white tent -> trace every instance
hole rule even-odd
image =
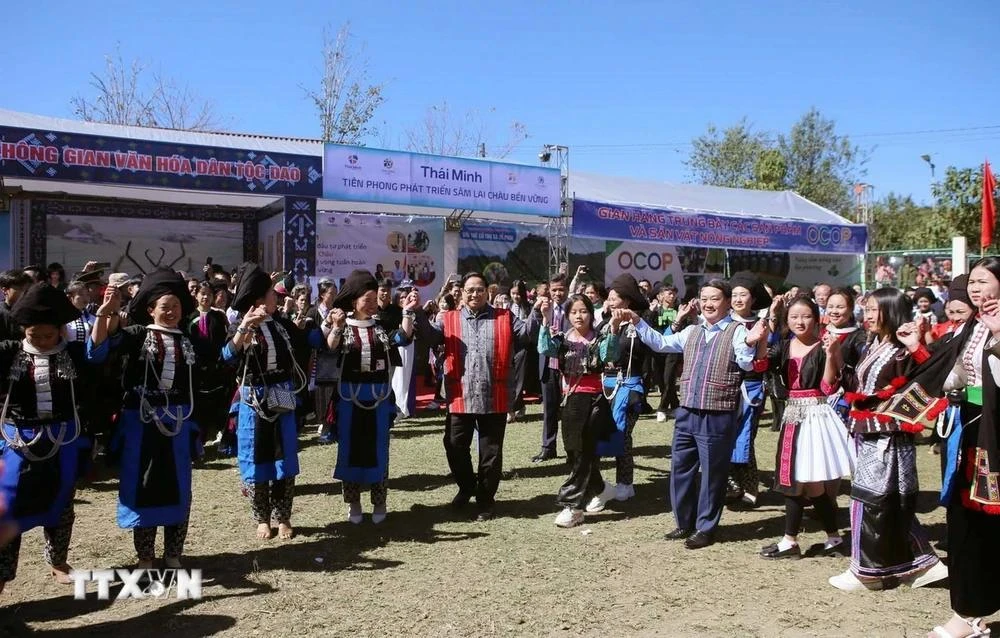
[[[570,191],[574,198],[598,202],[619,204],[646,208],[711,213],[723,215],[792,220],[837,225],[854,225],[850,221],[814,203],[792,191],[767,191],[640,180],[630,178],[571,172],[569,179]]]

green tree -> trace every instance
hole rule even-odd
[[[779,137],[778,145],[787,167],[786,181],[789,187],[804,197],[841,215],[849,215],[852,208],[852,187],[864,173],[863,167],[867,159],[868,154],[850,141],[848,137],[837,133],[834,120],[825,118],[817,109],[812,108],[793,126],[788,134]]]
[[[696,181],[704,184],[740,188],[755,181],[758,164],[763,154],[773,146],[767,135],[761,132],[755,131],[747,119],[743,118],[740,122],[722,131],[710,124],[706,132],[692,141],[693,148],[689,157],[685,162]]]
[[[869,246],[872,251],[898,250],[948,246],[952,232],[948,223],[930,206],[916,204],[911,197],[891,193],[874,205],[872,212],[872,220],[869,226]]]
[[[713,125],[692,141],[692,150],[686,163],[695,181],[712,185],[770,190],[792,189],[813,202],[849,217],[853,206],[852,188],[863,175],[868,152],[851,143],[848,137],[837,132],[834,120],[826,118],[816,109],[810,109],[786,134],[774,135],[754,130],[745,117],[734,125],[721,131]]]
[[[975,168],[963,168],[947,167],[943,179],[933,184],[931,189],[932,195],[935,199],[935,208],[939,216],[946,221],[952,232],[952,236],[965,236],[970,252],[978,250],[980,243],[982,200],[982,166]],[[997,236],[995,232],[991,245],[995,245]]]

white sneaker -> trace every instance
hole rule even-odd
[[[828,581],[831,585],[843,591],[854,592],[854,591],[877,590],[881,589],[883,584],[879,580],[867,582],[859,580],[849,569],[843,573],[829,578]]]
[[[614,500],[619,501],[626,501],[635,496],[634,486],[630,484],[617,484],[615,487],[616,492]]]
[[[380,506],[374,506],[372,514],[372,522],[375,524],[379,524],[385,521],[387,516],[387,509],[385,505]]]
[[[349,505],[348,517],[348,521],[353,524],[357,525],[363,523],[363,514],[360,503],[353,503]]]
[[[656,415],[656,421],[659,423],[665,423],[668,419],[667,414],[663,412],[657,410]]]
[[[947,566],[940,561],[911,580],[911,588],[920,588],[947,578],[949,574]]]
[[[566,507],[557,516],[555,520],[555,525],[564,528],[570,528],[582,524],[584,521],[584,516],[583,511]]]
[[[617,491],[615,486],[606,481],[604,481],[604,488],[600,494],[593,497],[584,509],[588,513],[595,513],[603,511],[607,503],[616,497]]]

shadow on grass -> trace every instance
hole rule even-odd
[[[143,604],[139,601],[115,601],[123,586],[120,582],[113,583],[110,589],[110,600],[100,601],[91,590],[85,600],[76,600],[71,594],[53,598],[28,601],[4,609],[9,615],[0,614],[0,636],[71,636],[140,635],[154,629],[154,635],[176,635],[207,636],[236,626],[237,619],[229,616],[215,615],[181,614],[206,601],[216,602],[229,598],[246,598],[274,592],[270,585],[254,582],[223,564],[215,564],[209,556],[205,562],[212,567],[204,567],[206,595],[202,600],[178,600],[132,617],[71,628],[63,628],[49,631],[27,627],[28,622],[66,621],[108,609],[112,605]],[[220,586],[227,590],[245,589],[214,596],[210,588]]]

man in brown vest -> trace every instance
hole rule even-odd
[[[732,319],[730,312],[731,288],[727,282],[713,279],[702,286],[699,300],[690,304],[677,319],[700,306],[701,321],[676,333],[663,335],[629,311],[616,311],[613,321],[629,320],[636,325],[639,338],[654,351],[664,353],[684,353],[684,366],[680,384],[680,406],[677,410],[673,441],[670,492],[677,528],[664,537],[673,540],[686,539],[685,544],[690,550],[711,546],[721,515],[734,440],[738,431],[736,418],[743,372],[751,370],[758,342],[766,342],[763,321],[751,331]],[[700,489],[697,478],[699,467],[701,471]]]

